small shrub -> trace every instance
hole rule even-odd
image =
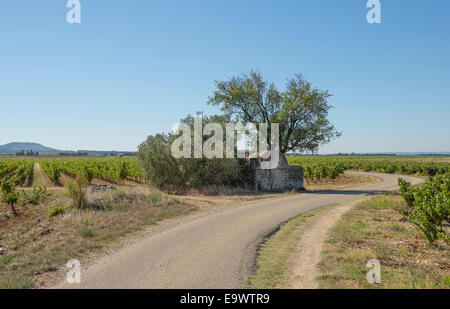
[[[450,242],[450,237],[444,229],[444,225],[450,223],[450,178],[448,174],[446,175],[438,175],[434,177],[429,177],[425,183],[421,186],[411,186],[409,183],[401,182],[401,194],[410,208],[413,208],[408,215],[408,220],[412,222],[423,234],[426,239],[431,243],[438,239]]]
[[[450,276],[445,278],[444,279],[444,283],[448,286],[450,287]]]
[[[88,228],[84,228],[79,232],[81,237],[84,238],[91,238],[95,236],[94,230],[93,232],[92,230]]]
[[[292,190],[288,190],[284,191],[284,194],[287,195],[293,195],[297,193],[298,192],[294,189],[290,189]]]
[[[85,173],[83,172],[79,172],[76,177],[74,181],[70,181],[66,183],[66,188],[68,191],[69,196],[72,200],[72,205],[78,209],[83,209],[85,208],[87,203],[86,200],[86,194],[87,188],[89,184],[88,179]]]
[[[33,189],[32,193],[29,194],[23,190],[22,189],[22,194],[24,202],[25,205],[29,204],[38,205],[40,202],[44,197],[46,193],[46,187],[44,186],[40,186],[38,187],[33,187]]]
[[[148,201],[153,204],[160,203],[162,199],[162,197],[161,192],[156,191],[151,193],[148,196]]]
[[[8,264],[12,261],[13,257],[10,255],[6,255],[2,257],[1,260],[3,264]]]
[[[85,166],[84,171],[85,175],[87,179],[88,183],[91,183],[94,177],[94,173],[90,168],[86,167]]]
[[[17,217],[17,213],[14,204],[18,201],[19,197],[19,193],[15,190],[14,184],[11,178],[9,177],[5,177],[1,182],[0,187],[3,200],[9,205],[10,205],[12,213]]]
[[[66,208],[61,206],[54,206],[51,211],[48,213],[47,218],[49,219],[56,216],[63,214],[65,212]]]

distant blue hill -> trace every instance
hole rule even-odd
[[[38,152],[40,156],[53,155],[91,155],[95,156],[116,155],[120,154],[129,155],[134,155],[137,153],[135,152],[107,151],[94,151],[88,150],[72,151],[60,150],[44,146],[42,144],[25,142],[15,142],[2,145],[0,145],[0,154],[5,155],[14,155],[19,152],[24,151],[25,153],[31,150],[34,153]]]
[[[136,152],[110,151],[104,151],[86,150],[72,151],[60,150],[48,147],[38,143],[20,142],[15,142],[2,145],[0,145],[0,155],[12,154],[14,155],[18,152],[24,151],[25,152],[32,150],[34,153],[39,152],[39,155],[75,155],[86,155],[95,156],[116,155],[120,154],[129,155],[136,155]],[[343,155],[341,156],[350,155],[369,156],[384,155],[411,156],[426,155],[430,156],[443,155],[450,155],[450,152],[381,152],[379,153],[354,153],[324,154],[322,155]]]
[[[12,142],[14,143],[9,143],[4,145],[0,145],[0,153],[3,154],[15,154],[16,152],[23,151],[27,151],[32,150],[33,152],[48,153],[57,153],[61,151],[59,150],[47,147],[37,143],[19,142]]]

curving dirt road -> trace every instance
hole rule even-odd
[[[304,212],[331,204],[352,200],[368,194],[374,194],[397,189],[397,178],[401,177],[416,184],[421,180],[413,177],[366,173],[382,178],[384,182],[355,188],[315,193],[306,193],[269,200],[257,201],[219,212],[216,211],[193,220],[169,227],[151,236],[142,238],[110,255],[100,258],[92,265],[86,269],[82,268],[81,284],[61,283],[54,288],[228,288],[244,288],[248,287],[246,278],[252,273],[257,249],[263,237],[274,231],[282,223]]]

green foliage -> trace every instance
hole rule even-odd
[[[19,186],[23,185],[29,176],[32,172],[33,162],[29,160],[24,160],[19,166],[16,170],[12,178],[12,182],[13,182],[15,186]]]
[[[0,160],[0,178],[1,178],[18,167],[20,165],[20,161],[19,160],[11,159],[2,159],[4,160]]]
[[[15,188],[14,186],[14,182],[13,182],[11,177],[5,177],[1,182],[0,184],[2,192],[8,193],[12,192]]]
[[[162,134],[148,137],[146,141],[139,146],[138,160],[144,172],[144,176],[148,179],[151,184],[158,188],[166,186],[171,186],[179,188],[194,188],[198,189],[210,185],[230,185],[237,181],[239,177],[240,167],[238,159],[221,159],[217,158],[209,159],[204,158],[200,159],[188,158],[175,159],[171,154],[170,150],[171,140],[175,137]]]
[[[337,163],[332,163],[318,162],[316,163],[308,164],[304,166],[304,177],[314,180],[318,180],[326,178],[332,179],[336,179],[343,174],[345,170],[345,166],[341,164]],[[293,164],[296,165],[298,164]]]
[[[265,81],[259,72],[250,72],[250,74],[242,74],[225,81],[215,81],[216,88],[213,94],[208,100],[208,104],[219,106],[225,114],[234,116],[236,120],[245,123],[252,123],[257,126],[261,123],[278,123],[280,131],[280,151],[284,153],[291,151],[302,152],[306,151],[313,152],[317,150],[319,146],[327,143],[341,135],[328,120],[328,113],[331,108],[327,101],[331,95],[327,92],[315,88],[299,74],[287,82],[285,92],[279,91],[274,84]]]
[[[66,187],[69,196],[72,200],[72,204],[75,208],[80,209],[84,209],[87,203],[86,198],[86,194],[87,188],[89,184],[86,174],[80,171],[76,176],[74,180],[66,183]]]
[[[123,180],[128,176],[128,166],[127,162],[122,162],[120,166],[119,173],[119,177],[122,181]]]
[[[158,135],[148,137],[146,141],[139,146],[138,157],[138,161],[144,172],[144,177],[150,181],[153,186],[160,188],[165,185],[171,185],[178,186],[183,182],[182,175],[182,171],[180,171],[177,160],[171,156],[169,140],[168,136],[164,134],[156,134]]]
[[[51,211],[47,214],[47,218],[51,218],[62,214],[65,212],[66,208],[62,206],[56,206],[51,209]]]
[[[19,186],[23,185],[32,172],[33,166],[33,160],[4,159],[0,161],[0,179],[8,174],[12,174],[11,179],[13,186]]]
[[[11,262],[13,259],[14,258],[10,255],[5,255],[1,257],[0,260],[3,264],[7,264],[11,263]]]
[[[314,179],[339,177],[345,170],[359,170],[367,172],[377,172],[382,173],[412,175],[434,176],[438,174],[444,174],[450,171],[449,164],[445,162],[423,162],[414,160],[410,158],[404,158],[400,159],[396,157],[389,158],[383,157],[344,156],[287,156],[288,164],[295,165],[304,167],[304,174],[305,178]]]
[[[444,283],[448,286],[450,287],[450,277],[446,277],[445,279],[444,277]]]
[[[28,204],[38,205],[40,202],[44,197],[46,193],[46,187],[44,186],[40,186],[38,187],[33,187],[33,189],[31,193],[29,195],[26,191],[22,190],[22,195],[24,202],[25,205]]]
[[[450,225],[450,178],[448,174],[446,175],[438,175],[434,177],[429,177],[422,186],[413,186],[402,181],[401,184],[401,195],[412,209],[407,218],[418,227],[422,232],[427,240],[432,243],[439,238],[449,243],[450,237],[444,229],[444,225]]]
[[[55,178],[59,180],[59,174],[61,171],[73,176],[75,176],[81,172],[86,174],[87,179],[89,183],[96,177],[108,181],[115,182],[130,177],[142,177],[142,172],[136,159],[132,157],[128,157],[126,158],[79,158],[73,159],[41,160],[40,163],[49,178],[56,184],[59,183],[54,181]]]
[[[142,169],[145,178],[153,185],[158,188],[169,187],[180,189],[192,188],[199,189],[211,185],[230,185],[235,184],[241,178],[241,160],[216,158],[209,159],[205,157],[199,158],[184,158],[176,159],[171,154],[171,147],[172,143],[178,136],[170,134],[158,134],[154,136],[149,136],[146,141],[139,146],[138,157],[138,161]],[[214,115],[209,117],[203,117],[203,124],[214,123],[220,123],[223,125],[230,120],[227,116],[220,116]],[[194,153],[193,133],[194,117],[189,116],[180,121],[191,127],[191,153]],[[207,140],[210,136],[203,136],[203,140]]]
[[[91,183],[94,178],[95,175],[94,174],[93,170],[87,166],[85,166],[83,170],[85,175],[86,175],[86,179],[88,180],[88,183]]]
[[[415,208],[414,202],[415,200],[414,195],[414,191],[412,188],[411,184],[404,180],[400,178],[398,180],[398,184],[400,188],[400,193],[404,200],[405,200],[405,204],[402,204],[400,208],[398,210],[404,217],[406,219],[411,215]]]
[[[11,210],[15,216],[17,213],[14,207],[14,204],[18,201],[19,197],[19,193],[15,190],[15,185],[13,179],[10,177],[5,177],[1,182],[0,187],[1,185],[1,192],[3,200],[11,207]]]
[[[50,171],[50,173],[49,177],[52,182],[52,183],[57,184],[59,183],[60,173],[60,169],[57,167],[55,166],[54,165]]]
[[[44,171],[47,175],[52,183],[56,185],[60,184],[59,183],[60,173],[60,168],[58,167],[58,163],[60,163],[55,160],[53,161],[47,160],[40,162],[40,164]]]

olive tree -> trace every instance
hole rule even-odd
[[[166,134],[162,133],[150,136],[139,146],[138,155],[138,160],[146,178],[153,185],[160,188],[166,186],[170,186],[184,189],[187,188],[194,188],[198,189],[210,185],[231,185],[239,181],[242,162],[235,158],[226,159],[222,158],[206,158],[202,153],[202,157],[198,158],[189,157],[175,158],[171,152],[172,144],[180,135],[172,133]],[[191,152],[193,155],[194,139],[194,117],[189,116],[180,121],[191,128]],[[229,119],[227,116],[215,116],[203,117],[203,123],[220,123],[224,125]],[[204,134],[202,137],[203,143],[209,136]]]

